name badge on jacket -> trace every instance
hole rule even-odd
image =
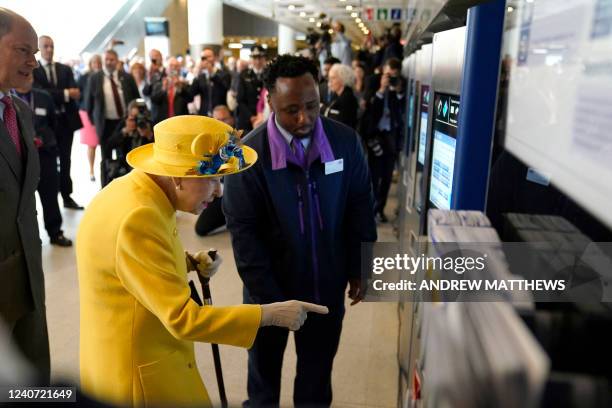
[[[343,158],[328,162],[325,163],[325,175],[327,175],[343,171]]]
[[[35,108],[35,115],[40,116],[47,116],[47,109],[38,107],[39,108]]]

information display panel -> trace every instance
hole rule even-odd
[[[431,165],[430,169],[429,202],[429,208],[452,209],[452,203],[451,202],[455,157],[458,117],[460,104],[459,97],[450,95],[436,94],[434,102],[434,120],[432,125],[433,141]]]

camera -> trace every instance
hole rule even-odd
[[[396,87],[399,83],[399,76],[396,76],[394,75],[389,77],[389,85],[393,87]]]
[[[150,113],[147,108],[144,99],[137,99],[135,102],[137,108],[139,112],[136,118],[136,126],[140,129],[146,129],[152,126],[152,122],[151,118]]]

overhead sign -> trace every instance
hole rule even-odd
[[[402,9],[400,8],[392,8],[391,11],[391,20],[396,20],[394,21],[402,20]]]
[[[411,21],[414,17],[416,13],[416,8],[404,8],[397,6],[399,7],[378,7],[380,8],[372,7],[368,7],[364,8],[361,18],[366,22],[377,21],[390,21],[397,22],[406,20],[407,21]]]
[[[378,21],[387,21],[389,18],[389,10],[386,8],[378,8],[377,11],[376,15]]]

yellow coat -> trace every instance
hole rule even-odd
[[[227,307],[198,306],[190,297],[184,251],[176,231],[175,211],[161,189],[143,172],[135,170],[126,176],[116,180],[99,193],[88,207],[80,224],[76,246],[80,293],[80,378],[83,391],[101,401],[121,406],[210,406],[209,398],[195,363],[193,341],[210,342],[250,348],[253,343],[261,320],[261,308],[257,305],[243,305]]]

